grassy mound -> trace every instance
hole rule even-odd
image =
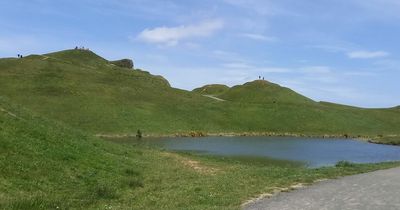
[[[44,59],[46,59],[46,57],[60,61],[68,62],[76,65],[78,64],[90,66],[95,66],[107,64],[108,62],[107,60],[99,56],[93,52],[88,50],[82,50],[78,49],[80,50],[66,50],[58,52],[46,54],[44,55]]]
[[[285,103],[296,104],[313,103],[313,101],[289,89],[267,81],[261,80],[257,80],[255,81],[246,83],[242,85],[235,86],[230,89],[224,93],[220,95],[220,98],[231,101],[245,103],[263,103],[261,104],[270,103]]]
[[[229,90],[229,87],[225,85],[219,84],[212,84],[210,85],[206,85],[202,87],[194,89],[194,90],[191,91],[197,93],[204,95],[212,95],[217,96],[224,93]]]
[[[283,134],[287,133],[311,135],[370,136],[400,134],[400,114],[397,109],[366,109],[326,103],[317,103],[287,88],[264,81],[251,82],[231,88],[221,85],[212,85],[192,92],[171,88],[167,80],[159,76],[155,76],[146,71],[123,68],[111,64],[106,60],[90,51],[82,50],[68,50],[49,54],[29,56],[22,59],[0,59],[0,96],[5,96],[15,103],[20,104],[45,117],[63,122],[73,127],[95,134],[135,134],[138,129],[142,130],[144,135],[168,135],[196,133],[211,133],[220,134],[231,133],[247,135],[274,134]],[[202,96],[203,92],[227,100],[222,102]]]

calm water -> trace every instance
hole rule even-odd
[[[396,146],[382,145],[373,144],[361,141],[345,139],[321,139],[278,137],[207,137],[205,138],[171,138],[149,139],[140,140],[148,144],[158,146],[168,150],[181,151],[194,151],[216,155],[225,155],[267,157],[278,159],[301,161],[312,167],[326,166],[333,165],[339,161],[344,160],[359,163],[368,163],[390,161],[400,160],[400,147]],[[128,142],[133,140],[125,140]]]

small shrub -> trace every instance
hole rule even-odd
[[[355,165],[354,163],[347,161],[340,161],[336,163],[335,167],[354,167]]]
[[[106,199],[113,199],[118,197],[117,194],[117,190],[114,188],[110,186],[106,185],[98,185],[95,190],[95,194],[97,198]]]
[[[128,186],[133,189],[140,188],[142,188],[144,186],[142,181],[141,180],[133,179],[129,179],[128,182]]]
[[[125,169],[125,174],[129,175],[130,176],[138,176],[141,174],[139,172],[135,171],[132,169]]]

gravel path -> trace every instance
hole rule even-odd
[[[318,183],[314,185],[287,193],[281,193],[276,196],[246,205],[243,209],[250,210],[259,210],[263,209],[274,210],[312,210],[368,210],[400,210],[400,168],[394,168],[392,169],[384,170],[341,178],[336,180],[331,180]]]

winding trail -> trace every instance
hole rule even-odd
[[[330,180],[321,182],[314,185],[290,192],[286,193],[281,193],[275,196],[245,205],[244,210],[261,210],[265,209],[272,210],[344,210],[400,210],[400,168],[394,168],[392,169],[384,170],[341,178],[336,180]]]
[[[214,96],[210,95],[204,95],[202,96],[206,97],[219,101],[224,102],[222,101],[226,101],[226,100],[218,98]]]

